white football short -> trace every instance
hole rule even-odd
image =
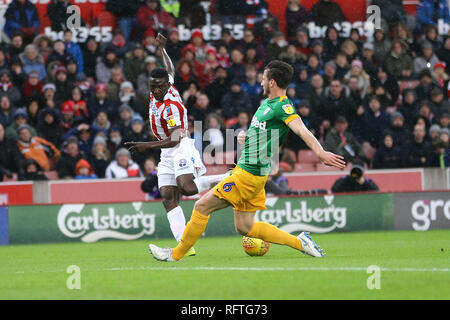
[[[181,175],[188,174],[193,174],[195,178],[206,173],[206,169],[202,161],[199,153],[195,146],[195,140],[190,138],[185,137],[180,142],[180,144],[173,148],[167,149],[162,149],[161,155],[161,159],[158,165],[157,173],[158,177],[158,185],[160,189],[163,186],[177,186],[176,178]]]

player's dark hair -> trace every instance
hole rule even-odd
[[[152,70],[150,76],[155,79],[164,79],[168,81],[169,81],[169,76],[167,71],[163,68],[156,68]]]
[[[264,68],[268,71],[267,75],[269,80],[275,80],[279,88],[283,89],[287,89],[288,86],[291,82],[293,77],[294,71],[292,66],[282,61],[277,60],[273,60]]]

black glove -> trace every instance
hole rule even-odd
[[[154,188],[157,187],[158,183],[158,179],[157,175],[151,174],[149,175],[148,175],[142,183],[141,186],[141,190],[146,193],[148,193],[154,191]]]

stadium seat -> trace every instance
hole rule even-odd
[[[227,129],[228,128],[229,128],[234,125],[238,123],[238,118],[236,117],[232,118],[231,118],[224,121],[224,123]]]
[[[59,179],[57,171],[47,171],[43,173],[45,174],[44,175],[50,180],[57,180]]]
[[[312,172],[316,171],[316,165],[313,163],[296,163],[295,165],[294,172]]]
[[[312,150],[300,150],[298,153],[297,162],[302,163],[311,163],[315,164],[316,163],[320,163],[320,160],[315,154]]]
[[[328,166],[322,163],[318,163],[316,166],[316,171],[321,171],[319,172],[328,171],[340,171],[343,169],[339,169],[337,168],[332,166]]]
[[[280,161],[279,164],[279,168],[281,168],[285,171],[283,172],[291,172],[292,170],[292,169],[291,165],[286,162],[282,161]]]
[[[12,178],[8,178],[5,174],[3,177],[3,182],[9,182],[18,181],[18,177],[17,173],[13,173],[12,176]]]
[[[116,26],[116,19],[114,15],[107,11],[102,11],[97,17],[97,22],[98,26],[102,27],[107,26],[112,26],[113,28],[113,30]]]

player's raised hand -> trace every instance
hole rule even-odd
[[[165,37],[160,33],[159,32],[156,38],[156,43],[159,48],[164,49],[167,42],[167,38]]]
[[[137,152],[142,152],[148,149],[149,147],[147,142],[125,142],[124,144],[127,149],[132,153]]]
[[[335,167],[341,169],[345,168],[346,164],[343,157],[330,152],[324,151],[322,151],[318,156],[321,161],[326,165]]]

